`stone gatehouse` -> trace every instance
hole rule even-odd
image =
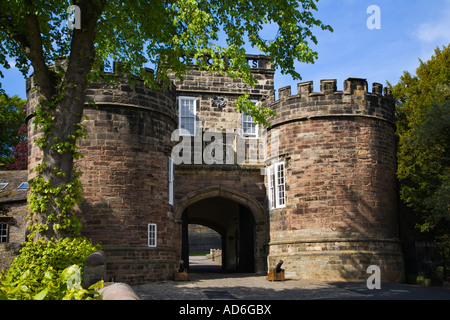
[[[394,103],[390,93],[374,82],[370,93],[365,79],[351,78],[344,81],[344,91],[337,91],[336,80],[321,80],[319,92],[313,92],[313,82],[299,82],[297,92],[291,93],[291,87],[280,88],[276,100],[274,89],[274,70],[271,60],[265,56],[248,55],[247,59],[258,82],[255,87],[250,87],[241,80],[208,73],[193,66],[182,83],[173,77],[173,86],[163,90],[152,90],[141,84],[130,85],[125,80],[114,86],[94,83],[86,93],[96,104],[96,109],[86,104],[88,138],[79,144],[85,157],[77,162],[82,172],[85,200],[78,213],[83,223],[82,235],[102,244],[107,257],[107,273],[118,281],[137,283],[158,279],[170,279],[179,260],[189,261],[188,224],[201,224],[214,230],[221,235],[223,255],[222,262],[224,271],[265,273],[282,258],[287,277],[302,277],[326,280],[365,279],[368,265],[379,265],[384,281],[403,281],[403,261],[398,235],[395,168]],[[278,115],[269,119],[269,129],[255,124],[252,117],[236,111],[235,102],[243,93],[248,93],[250,99],[274,110]],[[29,169],[40,161],[40,150],[32,143],[36,136],[29,124]],[[27,84],[29,122],[37,99],[32,77]]]

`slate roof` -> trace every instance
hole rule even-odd
[[[22,201],[26,200],[27,196],[27,189],[21,190],[16,189],[23,183],[28,181],[28,174],[27,170],[11,170],[9,171],[0,171],[0,183],[9,183],[3,190],[0,184],[0,186],[0,203],[10,202],[17,201]]]

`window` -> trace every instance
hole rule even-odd
[[[179,109],[179,128],[187,130],[187,133],[180,132],[180,136],[194,136],[196,128],[196,97],[178,97]]]
[[[279,208],[285,207],[285,175],[284,162],[281,162],[274,165],[276,180],[276,207]]]
[[[158,225],[150,223],[152,224],[148,224],[148,246],[151,247],[157,247],[157,226]]]
[[[242,117],[242,127],[243,137],[248,138],[257,138],[257,126],[253,118],[250,114],[244,114],[243,112]]]
[[[173,205],[173,190],[174,184],[174,166],[173,161],[169,156],[169,165],[168,172],[169,170],[168,179],[168,189],[169,187],[168,194],[168,203],[171,205]]]
[[[2,191],[6,188],[9,183],[0,183],[0,191]]]
[[[285,167],[284,162],[280,162],[268,167],[267,171],[268,183],[268,187],[269,209],[280,208],[285,208]]]
[[[268,176],[268,182],[269,200],[269,207],[271,210],[274,206],[275,202],[275,176],[273,172],[273,166],[269,166],[271,167],[268,167],[268,173],[267,178]]]
[[[8,242],[8,224],[6,223],[0,223],[0,243],[4,243]]]
[[[17,189],[20,190],[28,190],[28,182],[22,182],[18,187]]]
[[[242,133],[244,138],[257,138],[258,134],[258,127],[254,120],[254,118],[248,113],[242,113]],[[256,105],[258,105],[259,101],[252,100],[252,102]]]

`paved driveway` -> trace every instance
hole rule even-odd
[[[202,257],[190,257],[191,270],[188,281],[165,281],[153,282],[133,287],[138,296],[143,300],[450,300],[450,288],[428,287],[400,284],[381,283],[381,289],[367,289],[365,282],[329,282],[301,279],[288,279],[282,282],[271,282],[266,280],[266,276],[251,274],[221,273],[219,267]]]

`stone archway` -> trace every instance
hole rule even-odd
[[[265,249],[268,233],[264,216],[264,211],[260,204],[246,195],[221,186],[213,186],[194,191],[186,195],[175,207],[175,217],[182,225],[182,236],[181,249],[183,260],[188,260],[187,251],[187,225],[193,223],[205,225],[215,230],[222,236],[223,262],[224,271],[253,272],[266,273],[266,258]]]
[[[255,220],[255,224],[261,223],[265,223],[266,220],[264,210],[260,203],[251,198],[245,194],[229,188],[221,186],[212,186],[210,187],[205,187],[189,193],[186,195],[176,204],[174,209],[175,213],[175,219],[180,220],[185,209],[190,205],[203,199],[215,197],[220,197],[232,200],[240,204],[247,206],[251,211]]]

